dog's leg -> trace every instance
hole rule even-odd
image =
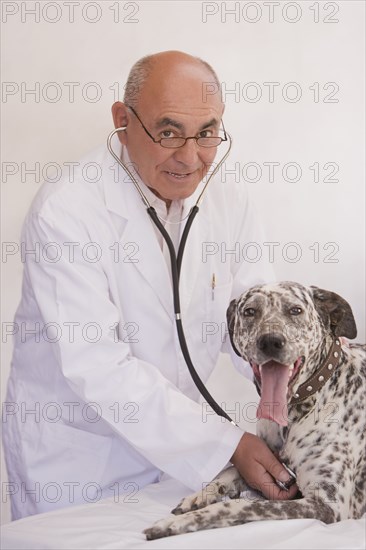
[[[366,513],[366,505],[365,501],[366,487],[366,462],[365,455],[362,455],[359,459],[358,463],[356,467],[355,480],[355,487],[353,495],[351,496],[350,511],[350,517],[357,518],[361,518],[364,513]]]
[[[220,502],[211,505],[201,510],[186,513],[177,517],[171,516],[157,522],[151,527],[143,531],[149,540],[201,530],[233,526],[254,521],[264,520],[310,518],[315,518],[327,523],[335,522],[335,516],[333,510],[320,499],[312,498],[305,498],[300,500],[290,501],[264,501],[248,502],[248,500]]]
[[[211,482],[201,490],[183,499],[172,511],[173,514],[177,515],[202,508],[214,503],[221,501],[223,496],[227,496],[230,498],[238,498],[241,492],[249,488],[235,467],[231,467],[221,472],[212,482]]]
[[[284,444],[285,439],[283,435],[284,428],[280,426],[274,422],[267,419],[262,418],[257,421],[256,428],[256,432],[257,436],[264,440],[267,445],[272,451],[274,453],[278,455]]]

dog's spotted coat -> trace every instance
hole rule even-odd
[[[334,340],[340,337],[355,338],[356,328],[350,305],[337,294],[314,287],[307,288],[295,283],[284,282],[273,285],[265,285],[254,287],[231,302],[228,312],[228,327],[234,350],[252,364],[259,393],[261,388],[261,374],[267,361],[279,366],[296,364],[301,366],[289,372],[286,410],[280,413],[288,417],[282,419],[278,411],[258,421],[257,432],[267,444],[297,475],[297,484],[301,492],[300,498],[289,501],[267,501],[258,493],[256,498],[238,500],[240,493],[248,487],[234,467],[225,470],[203,490],[183,500],[173,511],[174,515],[159,521],[144,531],[148,539],[152,539],[199,530],[237,525],[247,522],[270,519],[315,518],[327,524],[349,518],[360,518],[366,510],[365,411],[366,347],[355,344],[340,347],[340,360],[332,376],[317,393],[298,404],[291,404],[291,399],[298,389],[324,361]],[[222,501],[223,495],[235,500]]]

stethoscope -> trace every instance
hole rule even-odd
[[[117,128],[110,133],[107,140],[107,146],[109,151],[117,162],[130,177],[147,208],[147,212],[155,225],[161,233],[168,247],[170,256],[172,279],[174,311],[177,330],[181,350],[192,378],[196,386],[201,394],[217,415],[225,418],[235,426],[240,427],[230,417],[218,404],[209,392],[199,376],[191,360],[182,324],[180,303],[179,284],[179,280],[184,249],[191,226],[194,219],[199,210],[203,195],[211,179],[218,171],[230,153],[232,145],[232,138],[226,131],[229,141],[229,146],[227,151],[208,178],[195,204],[191,209],[188,216],[179,245],[177,255],[172,241],[168,233],[161,222],[155,210],[151,205],[143,192],[136,179],[127,166],[115,153],[112,147],[111,142],[113,135],[120,131],[125,131],[126,127]],[[275,479],[276,484],[283,490],[288,491],[292,484],[295,483],[296,477],[295,473],[283,462],[281,463],[290,475],[290,480],[284,483],[277,479]]]
[[[195,204],[190,210],[182,235],[179,245],[177,255],[170,236],[161,222],[155,210],[142,190],[135,177],[129,168],[116,154],[113,149],[111,143],[112,137],[118,132],[126,130],[127,126],[114,129],[109,135],[107,141],[108,150],[117,162],[130,177],[141,198],[147,209],[147,212],[151,219],[162,235],[168,247],[170,256],[172,279],[174,311],[177,331],[181,350],[192,378],[194,382],[201,394],[214,411],[220,416],[224,417],[237,427],[237,425],[223,409],[218,404],[211,395],[200,378],[191,360],[183,328],[181,316],[179,285],[179,281],[184,250],[188,235],[193,221],[199,210],[199,206],[202,201],[204,193],[213,177],[218,171],[227,158],[231,150],[232,144],[232,137],[226,132],[229,142],[229,148],[209,176]]]

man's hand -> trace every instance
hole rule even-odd
[[[245,481],[253,488],[259,491],[266,497],[271,500],[285,500],[294,498],[298,490],[297,484],[293,484],[288,491],[280,489],[274,480],[279,480],[285,483],[289,481],[290,475],[275,456],[272,453],[263,440],[253,434],[246,432],[242,437],[231,459],[232,464],[235,466]]]

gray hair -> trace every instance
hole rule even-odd
[[[136,109],[140,92],[151,72],[153,67],[155,55],[147,55],[136,62],[132,67],[129,74],[125,87],[124,97],[123,100],[125,104]],[[193,57],[193,59],[203,65],[211,74],[213,79],[213,83],[219,92],[220,89],[220,83],[216,73],[210,64],[198,57]]]

